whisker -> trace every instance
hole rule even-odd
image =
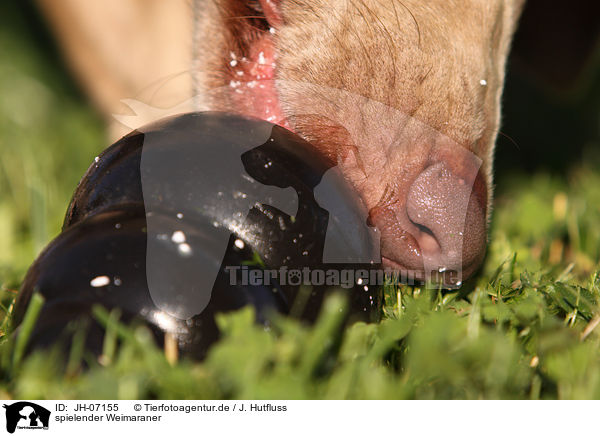
[[[520,152],[521,148],[519,145],[513,138],[501,131],[498,131],[499,134],[506,138],[507,138]]]
[[[418,22],[416,18],[410,9],[400,0],[395,0],[404,8],[405,8],[412,18],[415,23],[418,36],[418,44],[420,48],[421,46],[421,36],[420,27]]]

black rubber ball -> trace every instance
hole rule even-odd
[[[339,169],[298,136],[272,123],[223,113],[191,113],[161,121],[127,135],[96,158],[77,187],[66,216],[62,234],[51,243],[29,270],[16,304],[15,320],[18,325],[35,289],[47,299],[33,336],[32,346],[49,344],[75,315],[89,318],[93,304],[120,309],[125,320],[141,318],[153,328],[158,340],[165,331],[176,336],[182,353],[201,358],[218,336],[214,319],[216,312],[228,312],[250,304],[255,307],[258,323],[267,324],[272,313],[289,314],[304,283],[310,290],[298,315],[309,322],[317,317],[326,294],[343,288],[350,300],[348,319],[377,320],[380,312],[381,288],[347,272],[366,271],[379,267],[378,242],[375,232],[367,226],[367,213],[355,192],[348,187]],[[96,352],[101,340],[90,335],[87,345]]]
[[[78,317],[89,317],[93,304],[99,304],[109,309],[119,308],[123,320],[144,319],[161,339],[161,332],[170,333],[177,338],[182,353],[198,358],[203,357],[208,346],[219,337],[214,320],[215,313],[235,310],[249,304],[255,306],[258,322],[267,323],[271,314],[285,312],[287,305],[284,296],[276,282],[270,286],[231,285],[228,272],[221,268],[220,254],[213,251],[216,242],[206,226],[190,226],[166,215],[160,217],[156,227],[157,233],[148,233],[144,209],[137,206],[125,206],[115,210],[108,209],[67,229],[46,248],[29,270],[16,304],[13,321],[20,324],[33,290],[38,290],[46,301],[31,339],[33,344],[50,345],[69,322]],[[218,273],[211,287],[205,288],[199,285],[202,265],[215,263]],[[228,249],[228,263],[240,264],[249,257],[234,246]],[[201,307],[198,313],[186,318],[175,316],[182,313],[182,307]],[[101,336],[89,335],[88,340],[94,352],[100,352]],[[148,262],[148,247],[153,245],[159,265]],[[185,233],[186,249],[182,251],[180,240],[172,236]],[[156,280],[154,294],[149,286],[148,276]],[[156,274],[148,274],[151,268],[158,270]]]

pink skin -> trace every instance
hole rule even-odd
[[[249,57],[238,57],[235,53],[231,54],[232,59],[230,63],[234,78],[229,85],[234,88],[234,99],[236,106],[245,108],[245,114],[284,126],[289,129],[290,127],[285,121],[285,117],[279,104],[275,82],[276,54],[271,34],[266,34],[252,45]],[[281,18],[277,9],[277,2],[273,0],[261,0],[261,5],[268,21],[274,26],[281,24]],[[271,30],[275,32],[275,26]]]

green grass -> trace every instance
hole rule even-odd
[[[119,324],[115,316],[98,307],[94,314],[107,328],[103,354],[99,360],[86,355],[81,346],[81,337],[76,334],[64,367],[56,351],[23,356],[24,342],[16,343],[6,336],[11,302],[28,266],[43,246],[58,233],[71,192],[91,160],[106,145],[98,116],[85,104],[42,34],[34,32],[19,7],[0,5],[0,249],[0,283],[3,341],[0,347],[0,398],[121,398],[229,398],[357,398],[361,399],[530,398],[600,398],[600,160],[598,139],[587,144],[587,152],[559,172],[500,170],[488,254],[481,275],[459,291],[447,292],[407,287],[385,289],[384,319],[380,324],[357,324],[342,329],[339,312],[346,302],[338,296],[328,300],[316,325],[311,328],[291,319],[280,319],[267,331],[254,324],[251,308],[218,319],[223,337],[202,364],[184,360],[169,361],[144,328]],[[34,322],[37,306],[32,306],[29,321]],[[81,362],[86,362],[90,369],[82,370]]]

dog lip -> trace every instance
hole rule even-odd
[[[411,278],[421,282],[425,280],[426,271],[420,269],[416,270],[407,268],[400,263],[385,256],[381,256],[383,270],[391,270],[394,272],[401,272],[407,274],[407,278]],[[471,277],[476,272],[479,267],[479,262],[473,262],[460,270],[461,277],[460,278],[460,283]],[[429,272],[435,272],[442,273],[445,271],[438,271],[432,270]]]
[[[410,272],[414,275],[414,279],[417,280],[422,281],[424,276],[424,270],[416,270],[407,268],[400,263],[385,256],[382,256],[382,267],[386,270],[390,269],[394,272]]]
[[[387,265],[391,266],[400,270],[407,270],[407,268],[398,262],[391,259],[385,256],[382,256],[382,263],[384,266]]]

